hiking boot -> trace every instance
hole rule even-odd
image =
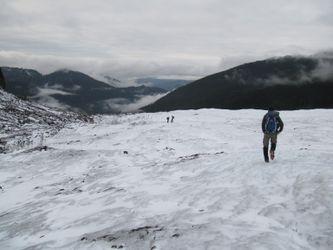
[[[267,147],[263,147],[263,151],[264,157],[265,162],[269,162],[268,149]]]

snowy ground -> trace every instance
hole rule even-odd
[[[262,149],[261,119],[265,111],[246,110],[240,111],[213,110],[175,111],[175,124],[165,124],[166,113],[98,117],[95,124],[74,125],[45,140],[48,151],[22,150],[0,156],[0,249],[182,249],[333,249],[333,110],[320,110],[280,112],[285,124],[285,131],[278,138],[277,159],[268,164],[263,162]]]

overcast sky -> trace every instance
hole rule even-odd
[[[0,0],[0,65],[34,68],[45,74],[61,68],[68,68],[94,75],[105,74],[122,79],[145,76],[164,76],[186,78],[198,78],[249,61],[290,54],[299,54],[308,55],[333,48],[333,0],[157,0]]]

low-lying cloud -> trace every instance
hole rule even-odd
[[[316,67],[312,70],[307,72],[303,70],[300,70],[296,78],[284,77],[282,77],[275,75],[270,76],[268,79],[262,79],[257,82],[262,83],[266,85],[291,85],[304,84],[311,83],[319,81],[323,81],[325,82],[331,80],[332,80],[333,83],[333,57],[331,58],[328,57],[324,58],[320,58],[316,56],[312,56],[314,57],[309,57],[317,61],[317,63]]]
[[[50,95],[43,95],[35,98],[33,99],[37,100],[37,102],[43,105],[53,108],[55,108],[63,110],[71,110],[75,111],[74,108],[71,107],[59,101],[55,98]]]
[[[135,101],[131,102],[130,102],[126,99],[119,98],[111,99],[104,101],[106,108],[112,108],[113,111],[125,113],[139,111],[139,109],[156,101],[166,95],[167,94],[158,94],[156,95],[152,95],[142,96],[138,97]]]
[[[85,73],[99,79],[103,79],[103,77],[108,76],[122,80],[123,84],[121,87],[131,86],[129,79],[150,76],[166,76],[171,75],[174,77],[185,78],[197,78],[208,74],[215,73],[218,69],[218,57],[216,60],[202,59],[187,59],[171,60],[167,58],[156,58],[145,61],[146,60],[128,59],[105,59],[89,57],[81,58],[75,58],[61,56],[47,55],[36,55],[20,52],[16,52],[0,51],[0,62],[2,66],[20,67],[39,70],[41,73],[45,74],[53,72],[57,70],[65,68]],[[202,63],[206,61],[203,65]]]
[[[318,61],[318,65],[311,75],[313,78],[317,78],[324,81],[331,80],[333,80],[333,56],[332,58],[320,59]]]

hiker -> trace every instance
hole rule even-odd
[[[171,118],[171,123],[173,123],[174,119],[174,118],[173,114]]]
[[[166,118],[167,122],[168,124],[169,122],[170,116],[169,118],[169,116]]]
[[[270,156],[271,160],[273,160],[275,155],[274,154],[276,148],[277,140],[277,135],[281,132],[282,132],[284,125],[279,115],[279,112],[275,111],[274,109],[270,107],[267,112],[264,116],[262,122],[262,130],[264,134],[263,143],[263,151],[265,162],[269,162],[268,147],[269,149],[269,142],[271,142],[270,152]]]

